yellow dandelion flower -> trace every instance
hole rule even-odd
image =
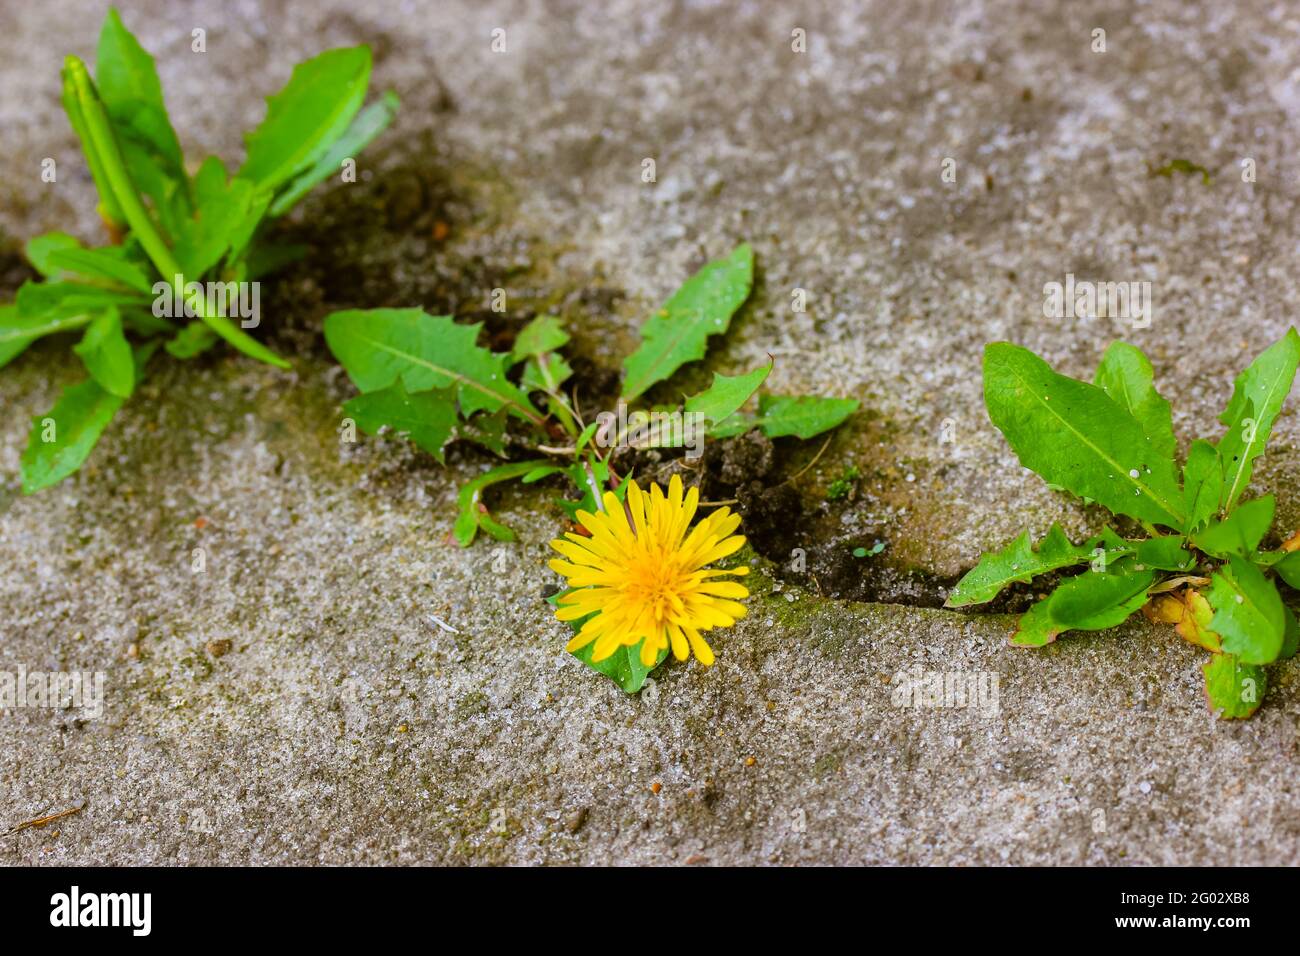
[[[737,600],[749,597],[747,589],[737,582],[718,578],[728,575],[746,575],[750,568],[706,569],[707,565],[736,552],[744,544],[744,536],[734,535],[741,518],[725,507],[715,511],[686,533],[698,507],[699,491],[693,487],[684,497],[680,476],[672,476],[667,495],[654,483],[646,495],[634,481],[628,487],[626,508],[612,493],[605,493],[603,513],[578,512],[578,521],[591,537],[570,532],[550,543],[566,560],[552,559],[548,566],[567,578],[572,591],[558,601],[557,618],[572,622],[594,614],[566,646],[572,652],[594,642],[593,661],[607,659],[620,647],[641,644],[641,664],[652,667],[663,649],[670,647],[679,661],[688,658],[690,649],[705,666],[713,664],[714,654],[700,633],[716,627],[729,627],[747,611]]]

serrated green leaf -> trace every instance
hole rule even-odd
[[[1253,554],[1272,524],[1275,506],[1272,494],[1239,505],[1222,520],[1211,524],[1201,531],[1191,536],[1192,543],[1201,550],[1215,557],[1223,558],[1231,554],[1248,557]]]
[[[467,417],[477,410],[495,411],[504,407],[517,416],[538,425],[542,419],[525,394],[506,378],[504,357],[476,344],[481,324],[461,325],[446,316],[430,316],[419,309],[377,309],[335,312],[325,319],[326,342],[358,388],[364,392],[387,388],[400,379],[410,393],[456,385],[462,414]]]
[[[493,413],[481,412],[474,415],[468,420],[460,422],[456,427],[453,440],[466,440],[476,444],[501,458],[507,457],[505,436],[507,411],[503,409]]]
[[[187,360],[195,357],[211,348],[219,338],[205,323],[196,320],[191,322],[179,331],[164,347],[169,354],[179,359]]]
[[[540,356],[548,352],[554,352],[568,343],[570,339],[559,318],[552,315],[539,315],[529,322],[518,334],[510,354],[510,364],[513,365],[530,357]]]
[[[836,427],[845,421],[858,407],[857,400],[804,396],[775,396],[765,395],[760,397],[759,414],[754,418],[735,413],[709,431],[712,436],[719,439],[735,436],[757,426],[769,438],[791,436],[807,439]]]
[[[471,480],[462,486],[458,494],[459,513],[454,528],[454,536],[463,548],[471,544],[480,528],[499,540],[511,541],[515,539],[513,532],[493,519],[482,504],[482,492],[493,484],[521,477],[535,469],[550,464],[545,460],[531,460],[497,466]]]
[[[396,432],[405,434],[418,446],[431,454],[441,463],[445,463],[444,447],[451,437],[457,422],[455,389],[433,389],[410,394],[399,380],[387,388],[362,394],[344,403],[344,410],[364,432],[375,434],[386,425]]]
[[[309,168],[294,178],[275,199],[267,214],[273,218],[285,214],[310,190],[331,176],[340,173],[344,160],[353,158],[390,125],[400,105],[400,99],[394,92],[386,91],[379,100],[361,110],[344,132]]]
[[[1211,712],[1219,712],[1221,719],[1243,719],[1252,715],[1262,702],[1267,686],[1267,678],[1263,667],[1243,662],[1231,653],[1212,654],[1211,660],[1202,666],[1208,702]]]
[[[261,191],[272,192],[314,164],[345,132],[360,109],[367,89],[371,67],[371,55],[368,46],[332,49],[295,66],[289,81],[280,92],[269,98],[266,118],[247,138],[247,158],[237,177],[250,182]]]
[[[111,307],[90,323],[81,341],[73,350],[81,359],[89,374],[104,390],[120,398],[129,398],[135,388],[135,371],[132,350],[123,332],[120,314],[115,307]]]
[[[1293,327],[1284,336],[1258,356],[1235,380],[1232,397],[1220,420],[1228,429],[1217,445],[1223,466],[1224,484],[1221,504],[1223,511],[1231,511],[1249,483],[1255,458],[1262,453],[1274,422],[1291,389],[1300,359],[1300,336]]]
[[[1072,545],[1059,525],[1054,524],[1035,551],[1027,529],[1003,550],[983,555],[978,564],[963,576],[946,601],[945,607],[955,608],[987,602],[1012,583],[1028,583],[1037,575],[1092,560],[1099,538],[1093,538],[1080,545]]]
[[[723,376],[715,372],[710,387],[704,391],[687,399],[685,405],[685,412],[702,414],[710,425],[723,422],[739,410],[759,388],[771,372],[774,365],[770,364],[737,376]]]
[[[1285,609],[1275,587],[1258,568],[1242,557],[1229,556],[1228,563],[1212,575],[1212,586],[1207,599],[1216,612],[1210,627],[1221,636],[1223,651],[1239,656],[1244,663],[1265,664],[1276,660],[1282,647],[1286,629]]]
[[[143,295],[151,294],[154,281],[148,274],[126,258],[121,247],[91,249],[66,247],[50,251],[45,260],[51,268],[72,273],[88,279],[97,279],[116,283]]]
[[[1108,347],[1096,372],[1094,383],[1138,421],[1154,449],[1161,455],[1172,459],[1176,449],[1176,440],[1173,431],[1170,404],[1156,392],[1153,382],[1153,369],[1148,359],[1138,348],[1121,341],[1115,341]]]
[[[624,362],[625,374],[623,398],[630,401],[658,382],[665,380],[684,364],[704,357],[708,336],[725,333],[732,317],[749,296],[753,280],[753,252],[749,244],[741,244],[726,258],[711,262],[685,282],[661,308],[645,322],[641,330],[642,343]]]
[[[1117,626],[1142,607],[1147,601],[1146,592],[1155,580],[1155,573],[1150,571],[1106,573],[1086,571],[1063,582],[1047,597],[1037,602],[1021,618],[1010,643],[1020,646],[1042,646],[1055,640],[1060,634],[1070,630],[1102,630]]]
[[[1223,493],[1223,469],[1217,448],[1211,443],[1199,439],[1192,442],[1183,471],[1183,500],[1186,517],[1185,532],[1197,531],[1217,513]]]
[[[986,346],[984,362],[985,401],[991,420],[1002,432],[1022,463],[1051,483],[1102,504],[1114,512],[1176,529],[1184,525],[1182,498],[1171,456],[1159,453],[1135,417],[1096,386],[1060,375],[1027,349],[1003,342]]]
[[[54,231],[29,239],[25,245],[25,254],[32,267],[44,277],[54,279],[60,277],[60,271],[49,262],[49,258],[52,253],[62,250],[81,248],[80,240],[65,233]]]

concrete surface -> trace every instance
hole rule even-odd
[[[1059,517],[1080,533],[1098,520],[1023,471],[983,413],[978,370],[983,342],[1010,337],[1083,376],[1117,334],[1149,351],[1181,438],[1212,437],[1235,372],[1294,321],[1300,19],[1281,5],[999,3],[813,5],[798,14],[774,4],[364,4],[121,4],[125,20],[154,54],[187,157],[240,157],[240,137],[295,61],[326,46],[366,40],[376,49],[375,82],[403,95],[401,118],[362,162],[363,181],[315,193],[287,227],[314,254],[268,288],[270,339],[296,363],[284,374],[223,353],[189,364],[159,362],[80,476],[34,498],[20,498],[16,473],[29,422],[71,377],[65,343],[43,342],[0,375],[0,670],[102,669],[108,677],[104,717],[25,709],[0,714],[0,825],[86,803],[81,815],[0,839],[0,862],[1300,863],[1299,666],[1272,667],[1267,702],[1250,722],[1215,723],[1200,696],[1199,651],[1142,622],[1028,653],[1004,646],[1011,619],[924,609],[985,548]],[[754,243],[761,269],[756,294],[708,359],[660,391],[663,398],[775,355],[774,390],[854,395],[866,408],[798,485],[828,552],[866,535],[889,545],[862,568],[897,604],[823,601],[760,558],[749,619],[716,643],[718,666],[666,666],[652,691],[631,699],[562,653],[564,632],[540,597],[555,578],[541,562],[559,520],[541,492],[503,494],[500,511],[521,532],[518,544],[449,545],[455,485],[483,465],[469,450],[444,469],[395,440],[337,443],[338,405],[352,393],[320,339],[319,320],[334,307],[413,304],[483,319],[492,288],[508,289],[512,323],[545,306],[562,310],[593,380],[615,371],[641,320],[693,268],[743,238]],[[103,5],[64,1],[0,11],[0,280],[7,295],[24,278],[20,241],[54,227],[97,239],[91,188],[57,103],[62,55],[92,56]],[[1042,316],[1042,286],[1069,273],[1102,281],[1152,281],[1154,322],[1144,331]],[[999,678],[999,710],[896,707],[896,674],[912,668]],[[1285,410],[1255,487],[1279,492],[1280,524],[1300,524],[1294,481],[1300,419]],[[815,502],[849,464],[866,474],[854,500],[833,508]],[[1214,179],[1149,174],[1175,157],[1208,166]],[[40,184],[44,156],[59,161],[59,183]],[[190,53],[190,30],[208,29],[208,53]],[[781,449],[788,470],[811,458],[809,449]],[[793,288],[809,290],[808,313],[790,312]],[[792,29],[808,30],[808,53],[791,52]],[[1107,53],[1090,52],[1092,28],[1107,30]],[[1241,158],[1256,160],[1258,182],[1241,182]],[[642,159],[656,159],[657,183],[641,183]],[[490,52],[495,27],[506,29],[507,52]],[[941,181],[943,159],[956,160],[957,183]]]

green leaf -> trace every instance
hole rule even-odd
[[[1252,715],[1262,702],[1267,686],[1267,678],[1263,667],[1243,662],[1231,653],[1212,654],[1211,660],[1202,666],[1205,683],[1205,688],[1211,711],[1220,712],[1220,719],[1243,719]]]
[[[196,320],[191,322],[183,328],[164,346],[167,352],[178,359],[187,360],[195,357],[211,348],[219,338],[205,323]]]
[[[83,154],[100,198],[98,210],[105,221],[118,228],[125,224],[124,216],[108,177],[101,151],[92,135],[83,106],[82,87],[93,85],[84,64],[77,57],[69,56],[65,60],[62,76],[63,82],[61,100],[70,123],[81,144]]]
[[[723,422],[739,410],[765,381],[774,366],[770,364],[737,376],[724,376],[714,372],[712,383],[708,389],[685,400],[685,412],[702,414],[710,425]]]
[[[375,434],[385,425],[397,432],[407,434],[416,445],[433,455],[441,463],[445,463],[444,447],[451,437],[457,421],[455,389],[438,389],[409,393],[399,379],[389,388],[362,394],[345,403],[344,410],[366,433]]]
[[[34,417],[27,447],[21,460],[23,494],[30,494],[59,482],[79,469],[122,404],[124,399],[107,391],[91,378],[65,389],[53,409],[47,415]]]
[[[477,410],[495,411],[504,407],[519,417],[539,425],[542,419],[523,392],[507,379],[503,357],[475,344],[481,324],[461,325],[446,316],[430,316],[419,309],[379,309],[335,312],[325,319],[326,342],[360,391],[367,392],[387,388],[400,379],[410,393],[457,385],[462,414],[467,417]]]
[[[534,483],[552,475],[565,472],[566,468],[562,466],[552,465],[540,466],[525,474],[521,479],[521,483],[526,484]]]
[[[529,322],[518,334],[510,354],[510,366],[528,358],[557,350],[569,342],[570,338],[564,329],[560,319],[551,315],[539,315]]]
[[[1300,622],[1292,611],[1284,605],[1285,619],[1285,627],[1283,643],[1277,659],[1280,661],[1289,659],[1295,655],[1300,648]]]
[[[1273,495],[1269,495],[1241,504],[1223,520],[1213,523],[1191,537],[1192,543],[1201,550],[1215,557],[1224,558],[1231,554],[1248,557],[1253,554],[1272,524],[1275,507]]]
[[[521,387],[526,391],[539,391],[556,394],[560,385],[572,375],[572,368],[562,356],[552,353],[544,354],[528,359],[521,377]]]
[[[637,693],[642,687],[648,675],[666,659],[668,652],[666,648],[659,651],[654,665],[648,668],[643,665],[640,657],[642,641],[633,646],[619,646],[611,656],[600,661],[593,661],[595,645],[594,641],[575,651],[570,653],[589,667],[613,680],[622,690],[629,694]]]
[[[1191,532],[1197,530],[1212,518],[1218,511],[1223,492],[1223,470],[1218,451],[1213,444],[1199,439],[1192,442],[1183,471],[1183,502],[1187,517],[1184,531]]]
[[[646,321],[641,330],[642,344],[624,361],[625,375],[623,397],[627,400],[635,399],[654,384],[669,378],[681,365],[704,357],[708,337],[726,332],[733,315],[750,295],[753,278],[753,253],[749,244],[741,244],[726,258],[709,263],[684,283],[662,307]]]
[[[452,440],[465,440],[473,442],[499,457],[506,458],[505,437],[507,412],[503,410],[493,413],[481,412],[458,424]]]
[[[1293,588],[1300,589],[1300,551],[1285,554],[1272,563],[1272,567],[1285,582]]]
[[[90,323],[79,345],[74,346],[74,351],[81,359],[90,375],[104,390],[117,397],[124,398],[130,397],[135,387],[135,369],[131,348],[123,332],[120,314],[115,307],[111,307]]]
[[[1223,567],[1212,575],[1212,586],[1207,598],[1215,613],[1210,627],[1221,636],[1223,651],[1239,656],[1244,663],[1265,664],[1276,660],[1282,647],[1286,628],[1285,609],[1275,587],[1258,568],[1243,558],[1233,555]]]
[[[471,480],[461,487],[458,496],[459,513],[454,528],[454,536],[463,548],[471,544],[480,528],[499,540],[510,541],[516,540],[513,532],[493,519],[482,504],[482,493],[488,486],[526,475],[535,469],[551,464],[545,459],[511,463],[497,466]]]
[[[987,345],[984,360],[985,400],[991,420],[1002,432],[1022,463],[1050,483],[1096,501],[1116,513],[1178,529],[1184,525],[1182,498],[1171,456],[1158,452],[1136,418],[1096,386],[1060,375],[1029,350],[1004,342]]]
[[[947,599],[945,607],[953,608],[988,602],[1011,583],[1028,583],[1037,575],[1091,560],[1100,539],[1094,538],[1077,546],[1070,542],[1059,525],[1054,524],[1036,549],[1032,547],[1029,530],[1023,531],[1005,550],[984,554],[977,565],[964,575]]]
[[[88,279],[98,279],[113,282],[145,295],[152,293],[153,282],[148,274],[126,258],[121,247],[91,249],[66,247],[48,252],[46,263],[54,269],[74,273]]]
[[[170,231],[177,220],[189,211],[182,154],[178,140],[169,120],[154,60],[122,23],[117,11],[111,7],[102,27],[97,51],[95,83],[119,146],[125,166],[137,188],[151,199],[165,227]]]
[[[193,217],[184,219],[177,228],[173,250],[182,275],[189,281],[196,281],[220,262],[248,227],[247,219],[254,207],[254,189],[248,182],[238,179],[228,179],[224,164],[216,157],[207,157],[194,177],[195,212]],[[174,277],[166,276],[168,282],[174,281]]]
[[[348,128],[364,101],[371,68],[371,54],[367,46],[329,50],[295,66],[289,81],[280,92],[269,98],[266,119],[247,138],[247,159],[237,175],[262,191],[274,191],[316,162]]]
[[[91,317],[85,314],[62,318],[47,318],[40,316],[24,316],[16,304],[0,305],[0,368],[22,353],[35,340],[46,335],[78,328],[88,323]]]
[[[1141,540],[1133,543],[1135,563],[1145,569],[1155,569],[1171,571],[1187,571],[1194,563],[1194,558],[1184,547],[1185,538],[1178,535],[1170,535]]]
[[[395,93],[387,91],[380,99],[361,110],[341,137],[337,139],[313,165],[290,182],[270,206],[268,216],[277,217],[287,212],[315,186],[341,170],[344,160],[353,158],[391,124],[400,105],[400,100]]]
[[[1047,598],[1041,600],[1022,616],[1010,643],[1020,646],[1042,646],[1055,640],[1060,634],[1070,630],[1102,630],[1117,626],[1142,607],[1147,601],[1146,592],[1156,578],[1152,571],[1104,573],[1086,571],[1061,583]]]
[[[19,288],[15,301],[21,316],[29,318],[41,318],[53,320],[92,317],[110,306],[129,307],[149,306],[149,300],[137,293],[66,281],[26,282]]]
[[[29,239],[25,246],[25,254],[33,268],[43,276],[51,279],[58,278],[60,273],[49,261],[50,255],[56,251],[81,248],[81,242],[74,237],[65,233],[55,231]]]
[[[1219,421],[1229,428],[1217,445],[1225,474],[1221,506],[1224,511],[1231,511],[1249,483],[1254,460],[1263,450],[1277,415],[1290,392],[1300,358],[1300,336],[1293,327],[1284,336],[1258,356],[1235,380],[1233,396]]]
[[[556,503],[570,520],[576,522],[579,510],[594,513],[601,509],[596,497],[609,485],[610,477],[608,468],[604,462],[589,455],[589,460],[585,462],[578,461],[568,466],[567,473],[575,486],[583,494],[579,500],[561,499]],[[620,501],[625,500],[626,486],[630,476],[625,476],[624,483],[613,491]]]
[[[1094,383],[1138,421],[1154,449],[1162,456],[1173,457],[1176,449],[1176,440],[1173,431],[1170,404],[1156,392],[1153,382],[1153,369],[1148,359],[1138,348],[1121,341],[1115,341],[1108,347],[1096,372]]]
[[[600,427],[600,422],[591,422],[585,427],[578,436],[575,442],[575,450],[579,453],[585,448]]]
[[[758,417],[750,417],[734,414],[710,430],[714,438],[726,438],[741,434],[753,427],[759,427],[767,437],[795,436],[806,439],[836,427],[848,418],[858,407],[857,400],[802,396],[779,396],[762,395],[760,399]]]

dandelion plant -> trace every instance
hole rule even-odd
[[[570,559],[558,567],[575,589],[556,596],[562,619],[573,622],[578,635],[569,647],[579,658],[634,693],[670,649],[682,660],[690,648],[703,663],[714,659],[700,632],[728,625],[743,612],[741,585],[711,580],[721,574],[742,574],[744,569],[703,569],[741,546],[737,517],[724,507],[688,528],[700,502],[696,488],[683,494],[680,477],[670,481],[667,495],[652,482],[644,493],[630,470],[620,473],[611,453],[618,448],[688,448],[698,440],[727,438],[757,428],[767,436],[809,438],[840,425],[858,406],[853,399],[759,394],[756,414],[743,410],[768,379],[771,362],[733,377],[714,373],[711,386],[677,404],[627,409],[683,367],[704,357],[709,337],[725,333],[735,313],[749,297],[753,281],[753,251],[746,243],[696,272],[643,324],[641,343],[625,361],[619,411],[583,412],[568,386],[574,373],[563,351],[571,340],[560,316],[537,315],[521,330],[509,352],[494,352],[478,343],[481,327],[412,308],[340,311],[325,319],[326,342],[361,393],[344,404],[344,413],[361,431],[399,431],[442,462],[448,445],[459,440],[476,444],[501,461],[470,480],[460,489],[454,536],[468,547],[480,531],[505,542],[516,537],[487,507],[484,494],[494,485],[516,480],[526,484],[546,481],[559,492],[554,501],[574,526],[555,546]]]
[[[1174,624],[1179,635],[1212,654],[1202,669],[1209,706],[1224,718],[1246,718],[1259,707],[1268,681],[1264,666],[1294,655],[1300,633],[1295,614],[1284,602],[1276,582],[1300,588],[1300,536],[1290,538],[1277,549],[1261,549],[1275,517],[1273,495],[1246,499],[1254,467],[1292,385],[1300,359],[1300,335],[1292,328],[1237,377],[1231,400],[1219,421],[1227,428],[1217,441],[1191,441],[1180,470],[1169,403],[1154,389],[1152,364],[1135,346],[1115,341],[1105,352],[1092,384],[1058,374],[1031,351],[1008,343],[989,344],[984,355],[984,393],[989,415],[1023,463],[1052,485],[1107,508],[1115,517],[1114,527],[1076,544],[1055,524],[1035,547],[1027,530],[1003,550],[986,554],[952,591],[946,605],[957,608],[990,601],[1007,586],[1056,571],[1069,575],[1020,617],[1011,644],[1040,648],[1070,630],[1108,630],[1141,610],[1150,620]]]
[[[277,245],[266,237],[266,225],[292,208],[310,189],[335,173],[390,123],[399,102],[392,92],[362,110],[372,62],[367,46],[331,50],[296,66],[286,87],[269,99],[266,120],[248,135],[246,161],[232,178],[221,160],[210,156],[191,171],[185,161],[166,110],[154,61],[110,7],[99,37],[95,77],[78,57],[68,56],[63,71],[63,104],[99,196],[98,209],[112,242],[89,249],[71,235],[55,231],[27,242],[27,258],[43,280],[24,283],[12,304],[0,306],[0,367],[14,359],[38,337],[79,331],[81,339],[73,348],[88,377],[67,387],[52,410],[36,417],[22,462],[23,492],[31,493],[60,481],[80,468],[119,408],[131,396],[159,345],[177,359],[191,359],[222,339],[245,355],[284,369],[288,363],[244,330],[255,326],[259,316],[243,311],[231,319],[232,298],[256,306],[258,279],[301,254],[302,249]]]

